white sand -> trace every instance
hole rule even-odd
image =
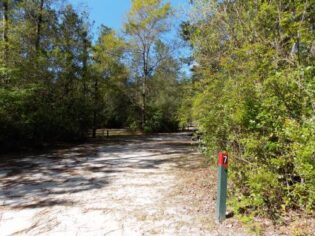
[[[90,144],[81,145],[65,151],[58,151],[44,155],[28,157],[19,162],[23,166],[17,167],[11,163],[7,169],[0,172],[0,235],[128,235],[222,235],[215,231],[207,231],[200,226],[193,224],[195,216],[187,214],[185,210],[185,201],[176,205],[168,204],[169,195],[179,182],[176,174],[176,170],[183,167],[180,162],[183,157],[194,162],[188,162],[187,166],[200,162],[200,156],[189,144],[189,137],[184,134],[173,134],[144,138],[136,138],[117,144],[94,145]],[[237,235],[234,231],[225,235]]]

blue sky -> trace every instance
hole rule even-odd
[[[90,20],[95,22],[94,25],[94,33],[96,33],[97,28],[102,24],[110,27],[118,31],[122,28],[123,22],[125,21],[125,17],[131,5],[131,0],[68,0],[68,2],[72,3],[76,9],[80,11],[87,10],[90,16]],[[183,7],[183,5],[187,4],[188,0],[170,0],[170,1],[174,7],[179,8]]]
[[[95,41],[98,36],[98,27],[103,24],[114,29],[119,32],[122,28],[123,24],[126,20],[126,16],[130,8],[131,4],[131,0],[67,0],[67,2],[72,3],[75,9],[82,11],[87,11],[89,14],[91,22],[94,22],[93,29],[93,37]],[[178,10],[178,12],[174,18],[177,22],[177,26],[183,18],[183,14],[180,14],[181,10],[187,8],[188,4],[188,0],[164,0],[171,2],[174,8]],[[189,56],[191,52],[189,48],[183,48],[177,52],[185,56]],[[175,26],[172,31],[166,36],[172,38],[176,36],[178,29],[175,23]],[[185,74],[189,75],[190,74],[188,65],[182,65],[182,70]]]

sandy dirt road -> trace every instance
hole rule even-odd
[[[28,156],[18,160],[9,160],[0,164],[0,235],[142,235],[246,235],[235,220],[228,220],[222,225],[216,225],[213,220],[216,186],[215,181],[215,171],[205,163],[205,158],[197,152],[188,135],[184,133],[139,137],[129,137],[97,143],[89,143],[66,149],[39,155]]]

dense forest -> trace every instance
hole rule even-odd
[[[231,158],[230,205],[234,206],[237,212],[253,216],[260,215],[275,219],[291,210],[299,210],[308,214],[314,212],[315,202],[315,0],[288,1],[238,0],[234,1],[198,0],[192,1],[186,21],[182,22],[179,32],[181,40],[193,54],[181,59],[176,52],[182,43],[171,41],[166,36],[171,30],[174,11],[169,3],[159,0],[134,0],[121,34],[105,26],[100,27],[97,41],[93,39],[91,22],[86,12],[78,12],[70,5],[57,0],[1,0],[1,8],[0,109],[0,149],[14,149],[20,146],[35,146],[58,141],[72,141],[85,139],[90,132],[94,137],[98,128],[127,128],[149,132],[175,131],[193,123],[202,135],[200,144],[207,155],[214,160],[219,150],[229,151]],[[184,76],[180,68],[183,62],[191,64],[190,77]]]
[[[110,28],[103,26],[99,29],[98,41],[93,42],[91,26],[87,13],[77,11],[69,4],[48,0],[24,0],[20,1],[4,0],[1,6],[2,24],[0,82],[0,147],[15,148],[21,145],[38,145],[46,142],[79,140],[87,136],[89,130],[93,130],[93,137],[97,128],[128,127],[134,129],[141,129],[147,132],[158,131],[174,131],[177,127],[176,111],[179,104],[180,71],[178,59],[173,56],[173,48],[159,37],[170,30],[169,17],[173,14],[169,4],[161,5],[158,0],[150,8],[146,3],[143,9],[140,1],[136,1],[128,15],[128,21],[124,26],[124,34],[120,36]]]

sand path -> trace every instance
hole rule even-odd
[[[223,225],[218,226],[214,223],[213,218],[215,199],[215,174],[205,164],[205,160],[192,144],[190,137],[184,133],[147,136],[129,137],[98,143],[89,143],[66,149],[39,155],[28,156],[18,160],[10,160],[0,164],[0,235],[131,235],[246,235],[240,232],[239,227],[234,221],[228,221]]]

